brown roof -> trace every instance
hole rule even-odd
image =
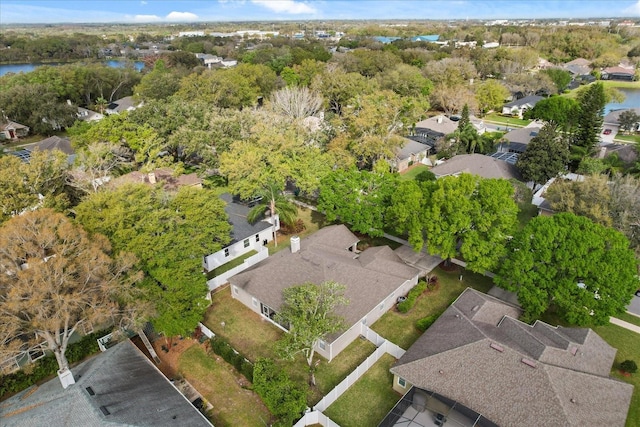
[[[486,178],[499,178],[512,179],[510,178],[520,179],[520,174],[515,166],[501,160],[480,154],[466,154],[455,156],[430,170],[438,177],[450,175],[455,175],[461,173],[468,173]]]
[[[615,73],[620,74],[625,74],[634,75],[634,70],[625,68],[618,66],[614,66],[616,67],[608,67],[603,70],[604,73],[611,74]]]
[[[445,135],[452,133],[456,130],[458,126],[458,122],[454,121],[447,117],[442,115],[438,115],[424,120],[416,123],[416,128],[424,128],[432,130],[441,133]]]
[[[395,364],[391,371],[417,387],[436,392],[473,410],[501,426],[546,425],[580,426],[589,425],[608,425],[624,426],[633,387],[608,377],[616,351],[590,329],[553,327],[538,321],[532,327],[513,318],[520,312],[517,308],[474,290],[468,288]]]
[[[277,311],[283,303],[282,293],[284,289],[309,282],[318,284],[328,281],[334,281],[346,286],[345,295],[349,302],[347,306],[338,307],[336,313],[344,318],[348,327],[359,321],[406,281],[416,277],[419,271],[405,264],[388,246],[368,248],[359,255],[347,249],[360,240],[343,225],[336,225],[323,228],[309,237],[301,241],[301,250],[296,253],[284,251],[279,252],[251,268],[229,279],[231,284],[239,287]]]
[[[20,129],[28,129],[28,127],[26,126],[10,120],[5,121],[3,120],[0,124],[0,130],[4,130],[13,129],[15,130]]]

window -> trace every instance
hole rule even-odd
[[[405,379],[404,379],[400,377],[399,376],[397,382],[399,386],[404,388],[406,387],[406,383]]]
[[[224,256],[227,257],[229,256],[229,250],[230,249],[226,248],[224,250]]]
[[[252,298],[252,303],[254,307],[258,307],[258,300],[256,298]]]
[[[239,292],[237,287],[235,286],[234,285],[233,290],[234,294],[238,295]]]
[[[319,343],[318,344],[320,349],[325,350],[326,350],[326,344],[323,340],[319,340]]]
[[[259,234],[256,234],[255,237],[255,241],[258,242],[260,241],[260,237]]]
[[[250,243],[249,239],[245,239],[243,243],[244,244],[244,248],[245,248],[249,247]]]

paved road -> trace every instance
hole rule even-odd
[[[640,316],[640,297],[636,296],[634,296],[632,300],[628,306],[627,307],[627,311],[633,314]]]

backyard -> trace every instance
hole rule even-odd
[[[417,164],[412,166],[408,169],[400,173],[399,176],[400,180],[415,180],[416,176],[425,171],[429,171],[431,169],[426,165],[421,164]]]
[[[297,218],[302,220],[305,228],[302,232],[295,234],[302,238],[306,237],[326,225],[328,225],[323,214],[308,208],[298,206],[298,211]],[[291,235],[285,235],[278,231],[277,236],[277,245],[276,247],[273,241],[268,243],[269,254],[271,255],[279,251],[290,247],[290,239]]]
[[[416,328],[415,324],[417,320],[430,315],[442,313],[459,295],[465,288],[470,287],[486,293],[493,285],[492,278],[467,271],[456,266],[453,271],[446,271],[440,268],[433,270],[431,274],[438,276],[439,284],[436,290],[425,292],[417,301],[414,307],[407,313],[403,314],[394,309],[389,311],[370,327],[380,335],[406,350],[418,339],[422,332]]]

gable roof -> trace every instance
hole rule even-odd
[[[619,125],[619,122],[620,116],[623,112],[628,111],[633,111],[637,114],[640,115],[640,107],[634,107],[636,108],[619,109],[610,111],[603,119],[603,123],[608,124]]]
[[[532,326],[516,320],[519,309],[490,296],[468,288],[458,298],[395,364],[390,370],[417,387],[433,391],[468,407],[499,425],[508,426],[533,425],[562,425],[571,426],[594,425],[624,425],[633,387],[608,377],[616,351],[590,329],[554,327],[539,321]]]
[[[0,130],[4,131],[7,130],[12,129],[16,130],[21,129],[30,129],[26,126],[10,120],[0,120]]]
[[[282,294],[284,289],[309,282],[320,284],[327,281],[334,281],[345,286],[345,297],[349,300],[348,305],[336,308],[336,314],[343,317],[348,327],[356,323],[405,282],[417,276],[419,271],[405,264],[388,246],[370,247],[358,255],[348,249],[360,240],[343,225],[333,225],[321,229],[307,238],[301,240],[300,252],[293,253],[286,251],[279,252],[251,268],[228,279],[231,284],[239,287],[277,311],[284,302]],[[339,337],[339,332],[329,340]]]
[[[404,138],[404,144],[400,150],[396,153],[396,157],[401,160],[411,157],[411,155],[423,152],[432,148],[429,144],[422,143],[412,139],[408,138]]]
[[[245,205],[239,203],[235,203],[231,194],[225,193],[219,197],[226,202],[225,209],[232,227],[231,234],[231,240],[230,245],[255,235],[271,226],[271,224],[265,221],[259,221],[254,224],[249,223],[247,220],[247,216],[251,208]]]
[[[531,95],[515,100],[504,105],[504,107],[522,107],[528,105],[535,106],[536,103],[541,100],[545,98],[544,97],[536,95]]]
[[[452,133],[456,130],[458,126],[458,122],[454,121],[447,117],[443,115],[439,115],[421,121],[416,124],[416,129],[421,128],[435,132],[443,136]]]
[[[465,154],[455,156],[441,164],[432,168],[431,171],[438,177],[463,173],[468,173],[480,176],[484,178],[490,178],[521,179],[520,174],[516,167],[504,161],[480,154]]]
[[[35,386],[4,401],[0,413],[0,424],[5,427],[44,425],[54,427],[79,426],[177,426],[212,427],[207,420],[128,339],[71,369],[77,382],[64,390],[57,377],[39,386]],[[86,387],[90,387],[96,395],[90,396]],[[105,407],[110,415],[103,415],[101,407]]]
[[[603,73],[610,74],[622,74],[634,76],[634,70],[618,66],[614,66],[616,67],[608,67],[603,70]]]
[[[588,60],[584,58],[577,58],[573,60],[566,63],[565,62],[565,66],[570,65],[587,66],[591,65],[591,61]]]
[[[69,138],[65,137],[62,138],[58,136],[52,136],[37,142],[24,147],[26,149],[33,151],[34,149],[45,150],[59,150],[68,155],[72,155],[76,153],[72,146]]]
[[[509,151],[521,153],[525,151],[527,146],[531,141],[540,131],[542,127],[525,127],[523,128],[517,128],[510,131],[502,137],[508,141],[507,146]]]
[[[136,103],[131,95],[111,102],[106,108],[110,111],[118,113],[139,107],[142,103]]]

